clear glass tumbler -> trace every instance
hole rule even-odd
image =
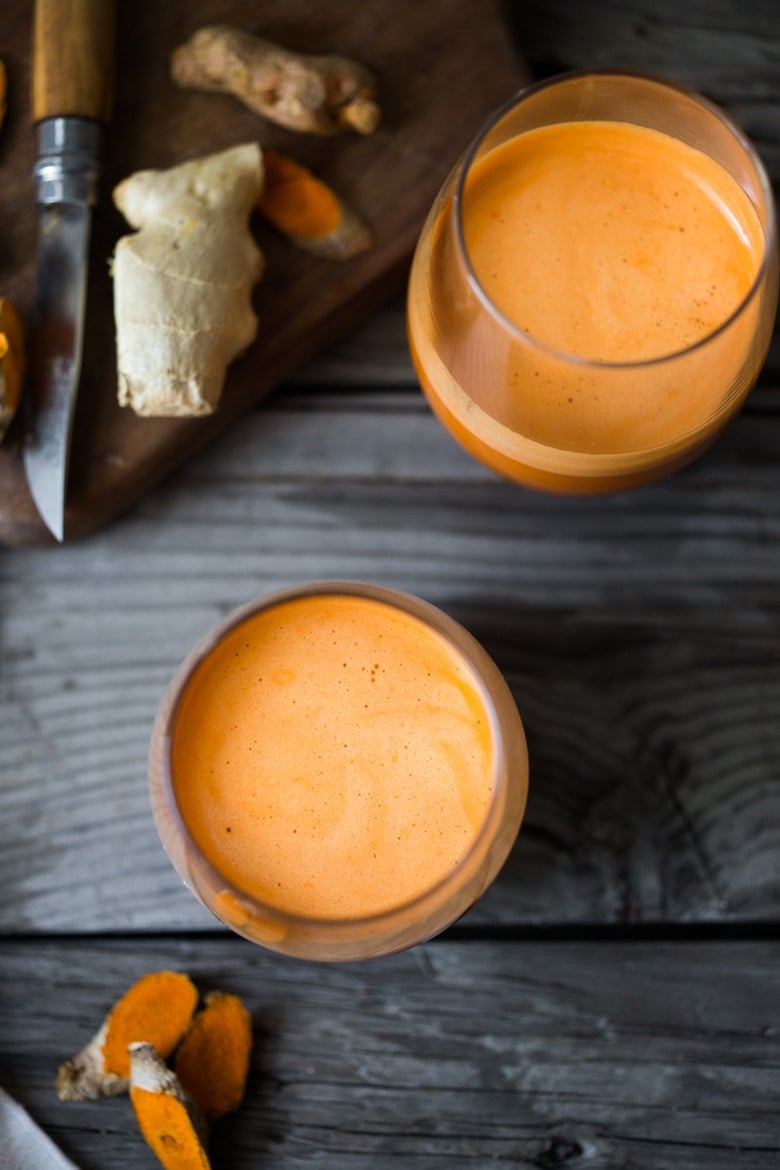
[[[217,918],[243,937],[277,952],[314,960],[357,960],[394,952],[431,937],[460,917],[493,881],[511,851],[524,814],[528,783],[528,758],[523,728],[513,696],[493,660],[463,627],[439,609],[409,594],[361,582],[328,580],[269,593],[229,615],[194,648],[171,680],[158,710],[151,738],[149,768],[151,804],[162,843],[184,883]]]
[[[445,183],[423,229],[412,266],[408,294],[408,338],[417,373],[433,411],[460,445],[498,474],[533,488],[576,495],[603,493],[640,485],[672,472],[704,451],[740,407],[756,379],[770,343],[777,301],[777,240],[772,190],[759,157],[740,129],[709,100],[671,81],[628,72],[606,71],[563,75],[524,90],[488,122]],[[711,306],[724,292],[742,248],[746,266],[739,292],[717,320]],[[576,182],[549,170],[566,150],[580,152]],[[723,253],[720,229],[732,225],[734,254]],[[689,220],[679,217],[686,196]]]

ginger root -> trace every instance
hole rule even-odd
[[[360,218],[329,186],[292,158],[269,149],[264,152],[265,182],[257,209],[277,229],[297,246],[318,256],[330,259],[347,260],[369,248],[372,242],[371,232]]]
[[[331,135],[351,129],[363,134],[373,133],[380,120],[380,111],[375,99],[376,83],[369,71],[356,62],[341,56],[314,56],[293,52],[272,42],[225,25],[203,27],[174,52],[171,59],[171,78],[182,88],[231,93],[258,114],[289,129],[321,135]]]
[[[22,324],[11,302],[5,297],[0,297],[0,442],[3,438],[16,412],[20,400],[24,368],[24,340]]]
[[[152,1044],[146,1043],[135,1043],[130,1046],[130,1099],[141,1133],[150,1147],[166,1170],[211,1170],[206,1150],[207,1132],[206,1125],[195,1103],[180,1083],[176,1074],[169,1069]]]
[[[116,205],[137,233],[118,240],[113,259],[114,305],[117,340],[118,394],[120,405],[128,405],[140,416],[186,416],[212,414],[220,399],[228,364],[254,341],[258,322],[251,304],[252,287],[263,271],[263,258],[249,230],[248,219],[259,198],[263,182],[262,153],[256,144],[248,143],[164,170],[138,171],[118,185],[113,194]]]
[[[189,1026],[197,1005],[198,991],[188,976],[172,971],[161,971],[143,975],[116,1003],[93,1038],[77,1055],[60,1066],[56,1082],[57,1094],[62,1101],[91,1100],[120,1093],[127,1089],[130,1075],[129,1045],[138,1041],[150,1042],[164,1060],[173,1053]]]
[[[236,1110],[242,1101],[246,1085],[253,1039],[251,1016],[238,996],[214,991],[205,997],[205,1006],[195,1017],[176,1054],[175,1070],[181,1084],[191,1095],[204,1117],[214,1119]]]

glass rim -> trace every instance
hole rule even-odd
[[[456,244],[466,271],[467,279],[475,295],[491,315],[515,338],[555,359],[586,369],[628,370],[652,367],[684,358],[703,348],[729,329],[743,314],[758,295],[765,281],[776,246],[777,226],[772,186],[762,160],[746,133],[720,106],[692,87],[653,72],[621,68],[598,68],[566,71],[530,84],[517,91],[487,118],[464,154],[453,196],[454,223]],[[627,361],[607,361],[581,356],[548,344],[516,324],[497,306],[484,288],[472,265],[463,225],[463,208],[466,182],[479,151],[489,134],[511,112],[537,93],[568,83],[589,78],[622,78],[646,82],[686,97],[717,119],[737,142],[749,159],[754,169],[766,208],[763,253],[752,284],[731,314],[716,327],[688,346],[650,358]]]
[[[337,936],[365,929],[370,937],[393,935],[393,921],[398,919],[398,930],[418,906],[422,910],[431,904],[431,915],[448,902],[448,891],[457,892],[462,875],[486,856],[500,823],[502,808],[509,785],[509,768],[499,710],[500,687],[512,698],[508,685],[489,654],[463,625],[432,603],[403,590],[354,579],[322,579],[271,590],[230,611],[197,641],[168,682],[155,718],[149,762],[150,782],[162,796],[165,810],[201,873],[206,874],[215,891],[220,889],[237,899],[247,912],[247,923],[258,916],[263,923],[287,927],[291,931],[316,931],[337,941]],[[367,915],[323,917],[282,909],[257,897],[220,872],[205,855],[190,832],[176,798],[171,755],[172,741],[179,704],[197,668],[230,632],[258,613],[309,596],[351,596],[376,601],[415,618],[443,639],[466,666],[489,722],[493,759],[491,799],[479,827],[466,852],[452,868],[436,882],[411,898]],[[496,670],[496,681],[486,678],[479,660],[483,655]],[[243,930],[210,909],[219,920],[242,934]],[[518,723],[524,741],[525,731],[518,711]],[[155,740],[163,745],[155,752]],[[202,899],[196,888],[191,891]],[[447,923],[432,932],[446,928]]]

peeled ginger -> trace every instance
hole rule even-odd
[[[197,416],[211,414],[220,402],[228,364],[253,342],[259,325],[251,303],[252,288],[263,272],[264,259],[250,232],[249,217],[263,189],[262,151],[255,143],[248,143],[164,170],[142,170],[126,178],[113,192],[114,202],[136,233],[119,239],[112,261],[119,403],[144,416]]]

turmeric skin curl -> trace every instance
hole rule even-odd
[[[238,996],[220,992],[214,992],[206,996],[204,1008],[196,1015],[176,1054],[175,1070],[181,1084],[189,1093],[206,1119],[215,1119],[238,1108],[244,1095],[253,1040],[251,1016]]]
[[[61,1100],[90,1100],[117,1094],[127,1090],[130,1073],[129,1044],[142,1041],[151,1043],[163,1059],[170,1058],[190,1024],[198,1001],[197,990],[188,976],[172,971],[163,971],[143,975],[114,1006],[93,1038],[76,1056],[61,1065],[56,1082],[57,1094]]]
[[[188,1093],[182,1087],[175,1073],[170,1070],[151,1044],[137,1043],[130,1046],[129,1058],[130,1070],[130,1099],[141,1133],[165,1170],[211,1170],[206,1148],[207,1134],[206,1124]]]
[[[1,442],[16,412],[20,400],[24,369],[24,340],[22,324],[11,302],[5,297],[0,296],[0,442]]]
[[[322,258],[347,260],[369,248],[372,242],[371,232],[357,214],[324,182],[295,160],[268,148],[263,153],[266,180],[257,205],[260,214],[295,245]]]
[[[20,398],[24,364],[23,329],[19,318],[12,304],[6,297],[0,296],[0,441],[1,443],[16,411]],[[6,111],[7,77],[4,62],[0,58],[0,127]]]
[[[207,1149],[210,1121],[238,1108],[244,1095],[252,1046],[252,1021],[239,996],[215,991],[206,996],[203,1007],[193,1019],[198,991],[187,976],[165,970],[142,977],[120,999],[89,1046],[61,1068],[56,1087],[62,1100],[85,1100],[114,1094],[127,1087],[139,1130],[165,1170],[211,1170]],[[176,1052],[175,1072],[166,1062]],[[138,1040],[139,1035],[150,1036],[151,1040]]]

